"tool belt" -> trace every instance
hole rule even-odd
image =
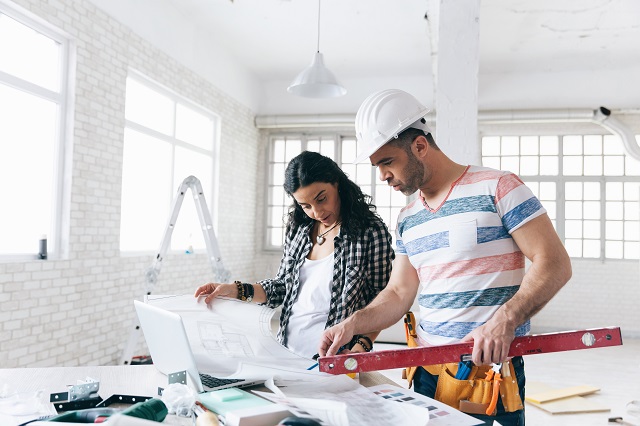
[[[455,378],[459,364],[455,363],[428,365],[421,366],[430,373],[438,377],[435,395],[435,399],[463,412],[471,414],[496,415],[497,407],[498,391],[506,412],[513,412],[523,409],[523,404],[519,394],[519,390],[515,371],[511,362],[507,361],[502,364],[499,373],[495,373],[490,365],[473,366],[467,379],[459,380]],[[409,311],[405,316],[405,333],[408,347],[418,347],[415,316]],[[406,367],[403,373],[403,378],[407,379],[410,387],[418,367]]]

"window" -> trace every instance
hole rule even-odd
[[[639,214],[640,192],[640,162],[626,155],[619,137],[612,135],[563,135],[559,136],[487,136],[482,138],[482,157],[484,166],[513,172],[519,175],[538,197],[546,209],[570,256],[578,258],[619,259],[640,259],[640,221]]]
[[[62,226],[65,209],[62,204],[64,188],[63,184],[66,132],[68,78],[70,41],[61,33],[46,24],[12,9],[4,3],[0,3],[0,181],[4,182],[2,195],[5,207],[0,210],[0,257],[9,260],[24,260],[37,258],[39,240],[46,234],[50,259],[60,256]]]
[[[199,179],[202,185],[207,205],[211,213],[213,196],[214,156],[218,122],[216,115],[132,71],[127,79],[125,115],[126,123],[124,142],[120,244],[120,251],[150,251],[158,248],[171,214],[170,210],[178,188],[185,178],[192,175]],[[197,250],[206,248],[192,194],[188,191],[181,206],[172,236],[171,247],[175,250]]]
[[[287,196],[283,188],[284,178],[284,172],[290,160],[304,150],[318,152],[333,159],[342,168],[352,181],[359,185],[364,193],[371,196],[379,214],[394,236],[397,216],[401,209],[408,204],[409,198],[398,192],[392,190],[385,182],[379,181],[377,171],[368,161],[358,164],[352,163],[356,156],[356,139],[352,136],[336,134],[324,134],[306,135],[297,134],[293,135],[273,135],[270,139],[270,156],[268,170],[269,179],[267,184],[268,190],[266,237],[266,249],[278,249],[283,245],[286,220],[286,215],[293,199]]]

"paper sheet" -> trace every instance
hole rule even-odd
[[[311,417],[321,420],[323,425],[342,426],[368,426],[372,424],[398,424],[410,426],[425,426],[429,420],[429,410],[409,404],[401,404],[383,399],[345,375],[324,377],[314,382],[313,386],[296,382],[282,382],[281,386],[276,386],[273,382],[267,381],[266,385],[273,393],[253,391],[257,394],[285,406],[299,417]]]
[[[148,303],[163,309],[177,313],[181,316],[199,371],[219,377],[236,377],[253,380],[260,379],[277,378],[308,381],[328,375],[317,370],[311,371],[306,370],[316,362],[300,356],[280,344],[273,335],[271,329],[271,319],[274,313],[273,309],[232,299],[215,299],[208,307],[201,297],[199,301],[191,295],[161,296],[148,296]]]

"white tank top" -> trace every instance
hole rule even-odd
[[[287,328],[287,347],[298,355],[310,358],[317,353],[321,335],[324,330],[328,316],[331,299],[331,290],[333,279],[334,252],[330,256],[317,260],[306,259],[300,269],[299,279],[300,283],[297,300],[293,304],[291,314]]]

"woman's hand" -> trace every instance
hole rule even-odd
[[[215,298],[219,297],[238,298],[238,289],[236,284],[212,283],[208,283],[201,286],[195,291],[194,297],[206,296],[204,300],[207,305]]]

